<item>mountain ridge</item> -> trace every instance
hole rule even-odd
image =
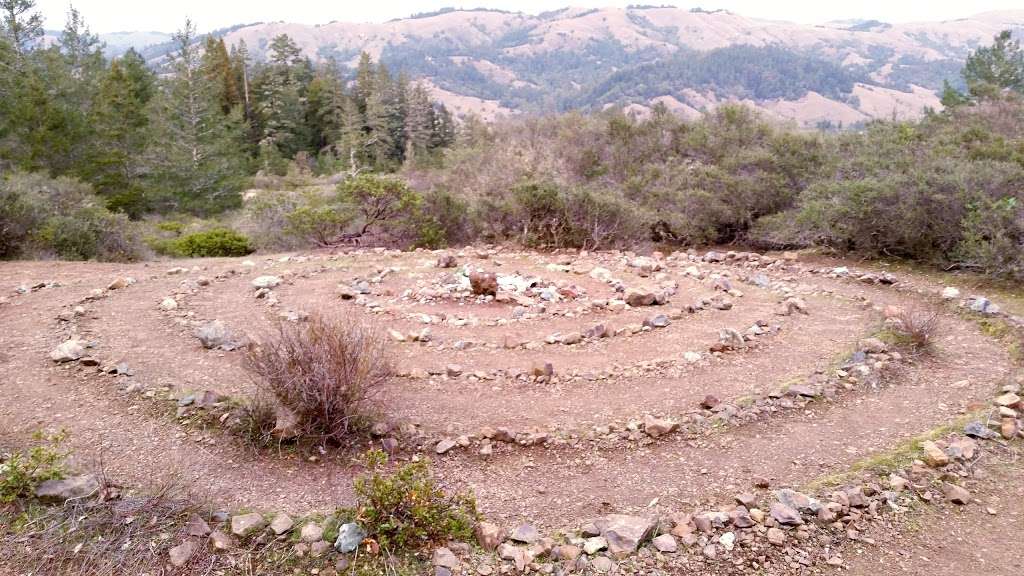
[[[244,41],[255,59],[263,59],[272,37],[287,33],[311,60],[353,68],[361,51],[428,84],[436,96],[461,114],[475,113],[489,120],[504,115],[624,106],[639,114],[647,114],[654,103],[672,100],[699,113],[726,102],[743,101],[772,117],[806,126],[859,123],[880,117],[915,117],[936,106],[943,81],[959,82],[958,72],[969,51],[989,42],[1001,29],[1024,31],[1024,10],[988,11],[964,18],[932,22],[888,23],[875,20],[854,20],[811,25],[746,17],[729,11],[636,6],[624,8],[565,8],[538,14],[488,9],[446,9],[378,23],[336,22],[314,25],[274,22],[234,26],[223,35],[230,46]],[[799,84],[799,94],[784,87]]]

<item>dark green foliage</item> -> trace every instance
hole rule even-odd
[[[475,502],[470,495],[448,495],[433,481],[426,461],[403,464],[389,474],[385,469],[387,458],[383,452],[376,450],[367,453],[368,473],[355,480],[354,486],[358,504],[355,513],[355,519],[367,528],[370,537],[376,540],[383,549],[390,551],[420,550],[430,544],[470,540],[477,517]]]
[[[399,177],[370,174],[361,174],[355,177],[347,179],[340,184],[338,190],[338,199],[342,202],[356,207],[362,220],[359,234],[364,234],[376,228],[385,231],[396,231],[418,212],[422,199],[420,195],[414,191]]]
[[[581,100],[595,103],[616,102],[625,99],[644,100],[668,94],[678,94],[685,88],[708,90],[718,94],[728,94],[737,98],[772,99],[781,98],[794,100],[813,90],[828,97],[841,98],[849,95],[857,78],[840,65],[818,57],[775,46],[758,47],[746,45],[738,45],[701,52],[680,49],[672,57],[660,62],[627,68],[611,75]]]
[[[189,234],[162,245],[165,252],[175,256],[192,257],[231,257],[248,255],[254,251],[249,239],[245,236],[227,228],[216,228],[210,230]]]

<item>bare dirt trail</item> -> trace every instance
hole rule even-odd
[[[907,524],[897,524],[872,535],[877,543],[870,546],[854,543],[847,545],[847,570],[843,572],[852,576],[963,576],[967,575],[1014,576],[1024,572],[1024,557],[1020,553],[1020,540],[1024,530],[1024,466],[1019,462],[993,465],[991,471],[971,483],[972,495],[977,502],[968,506],[919,512],[923,515]]]
[[[65,286],[19,296],[0,308],[2,324],[0,442],[22,442],[36,428],[69,428],[74,449],[84,461],[102,456],[115,477],[128,485],[150,486],[177,474],[226,506],[246,506],[302,512],[349,503],[354,466],[342,456],[330,456],[315,465],[293,455],[256,457],[219,432],[186,429],[167,416],[155,416],[147,400],[121,394],[110,377],[96,377],[85,368],[55,367],[46,355],[64,336],[54,316],[118,275],[134,275],[140,282],[93,303],[81,323],[83,334],[97,339],[96,353],[105,361],[125,358],[140,380],[153,384],[233,392],[247,390],[236,354],[203,350],[180,319],[218,317],[247,331],[269,326],[279,311],[254,300],[250,280],[257,274],[291,271],[281,308],[292,306],[291,296],[335,310],[339,301],[321,291],[337,282],[333,270],[304,277],[324,264],[314,259],[308,262],[259,263],[254,271],[217,281],[184,299],[183,317],[158,311],[159,299],[173,293],[185,277],[165,275],[176,262],[132,266],[1,264],[8,278],[60,281]],[[484,511],[498,520],[525,519],[556,526],[591,514],[640,508],[659,497],[664,504],[728,497],[749,487],[751,475],[773,477],[777,483],[795,485],[836,470],[954,418],[968,401],[988,396],[1004,374],[1005,354],[969,322],[950,317],[937,360],[911,367],[894,386],[815,406],[806,414],[776,415],[761,423],[732,427],[697,443],[673,437],[646,448],[591,452],[578,449],[528,449],[497,453],[487,462],[471,454],[435,458],[435,471],[447,486],[473,488]],[[799,280],[833,289],[844,298],[813,297],[811,315],[793,317],[788,328],[773,336],[764,347],[730,356],[677,377],[637,377],[575,382],[555,388],[470,383],[465,380],[399,381],[390,391],[399,414],[435,426],[586,424],[656,412],[692,409],[707,392],[726,398],[774,389],[788,379],[828,366],[876,321],[874,313],[855,303],[860,296],[879,304],[911,302],[911,297],[885,288],[811,276]],[[762,313],[768,297],[739,298],[733,312],[698,314],[660,336],[658,332],[574,349],[547,347],[540,356],[571,367],[577,359],[598,368],[682,352],[698,332]],[[474,355],[449,350],[407,356],[409,365],[460,363],[473,370],[476,362],[507,368],[533,355],[490,350]],[[241,266],[238,260],[198,261],[208,278]],[[500,335],[504,327],[463,328],[468,337]],[[380,267],[359,261],[365,271]],[[530,330],[548,330],[538,321]],[[329,266],[357,266],[332,261]]]

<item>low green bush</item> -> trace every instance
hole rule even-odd
[[[389,473],[385,469],[387,455],[379,450],[371,450],[366,457],[369,470],[367,474],[355,480],[354,488],[358,503],[354,519],[366,528],[369,536],[375,539],[382,548],[389,550],[416,550],[433,543],[443,543],[451,540],[469,541],[477,516],[475,501],[471,496],[462,494],[450,495],[445,493],[431,477],[427,463],[423,461],[406,464]]]
[[[174,256],[187,257],[236,257],[251,254],[254,250],[248,237],[228,228],[215,228],[210,230],[189,234],[173,239],[155,241],[154,248],[161,253]]]
[[[61,447],[67,436],[64,431],[54,434],[36,433],[33,437],[39,444],[25,451],[12,454],[0,460],[0,503],[10,503],[17,499],[33,495],[37,487],[46,480],[63,478],[67,472],[65,461],[68,453]]]

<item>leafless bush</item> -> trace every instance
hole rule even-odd
[[[266,448],[275,442],[275,436],[276,421],[277,415],[273,399],[268,397],[265,392],[260,392],[248,399],[241,408],[236,430],[252,449]]]
[[[939,314],[935,309],[921,306],[903,307],[894,317],[892,329],[898,340],[916,352],[926,352],[932,349],[939,325]]]
[[[280,323],[275,335],[259,345],[251,348],[247,357],[247,366],[259,389],[273,396],[279,404],[293,416],[294,435],[315,438],[321,441],[339,442],[353,432],[367,426],[371,416],[373,398],[392,374],[392,365],[387,354],[385,340],[377,331],[363,324],[316,314],[303,324]]]

